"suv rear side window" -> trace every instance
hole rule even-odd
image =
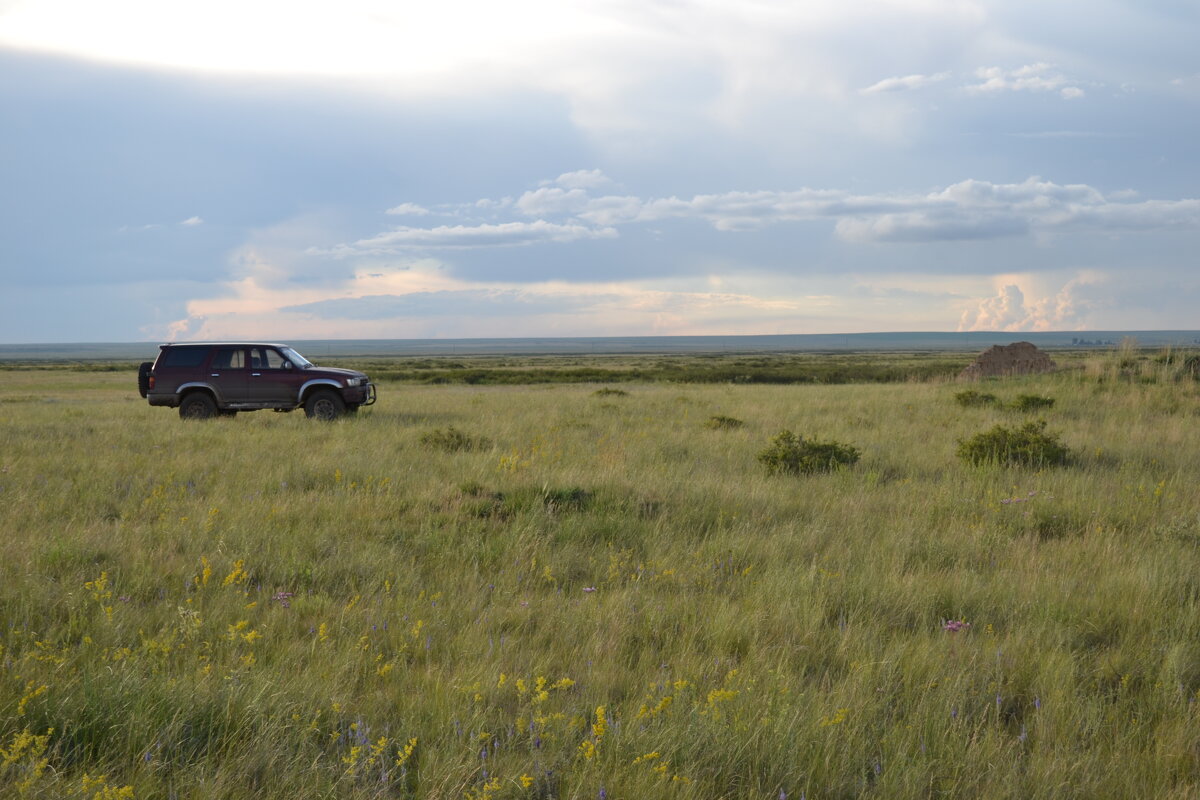
[[[202,365],[209,351],[208,347],[172,347],[165,350],[160,361],[160,366],[171,368],[193,368]]]

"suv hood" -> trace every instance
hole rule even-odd
[[[306,375],[315,375],[319,374],[334,377],[348,378],[355,377],[366,377],[365,373],[354,370],[339,368],[331,368],[315,366],[313,368],[300,371]]]

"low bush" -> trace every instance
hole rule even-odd
[[[1055,399],[1049,397],[1027,394],[1020,395],[1007,406],[1009,408],[1016,411],[1025,412],[1051,408],[1055,403]]]
[[[589,507],[593,499],[593,492],[579,487],[562,487],[558,488],[542,487],[542,500],[546,508],[557,511],[583,511]]]
[[[768,473],[807,474],[830,471],[856,463],[860,457],[860,451],[852,446],[834,441],[823,442],[798,436],[789,430],[784,430],[772,439],[770,446],[759,453],[757,458],[767,469]]]
[[[624,390],[605,387],[597,390],[593,392],[593,395],[599,397],[620,397],[629,396],[628,392]]]
[[[1060,441],[1058,435],[1046,432],[1046,423],[1043,419],[1026,423],[1017,429],[999,425],[965,440],[959,440],[958,457],[967,463],[975,465],[994,463],[1007,465],[1040,466],[1066,463],[1070,455],[1069,448]]]
[[[491,441],[485,437],[470,435],[452,426],[443,429],[439,428],[423,433],[420,438],[421,445],[427,448],[448,452],[469,451],[486,449],[491,446]]]
[[[714,415],[704,423],[707,428],[716,430],[727,429],[736,429],[744,426],[744,421],[733,417],[721,415]]]
[[[986,393],[982,393],[975,390],[966,390],[958,392],[954,396],[955,400],[960,406],[967,407],[975,407],[987,405],[993,405],[997,403],[997,398],[994,394]]]

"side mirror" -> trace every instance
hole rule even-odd
[[[284,361],[282,367],[283,369],[288,370],[292,369],[293,367],[292,363],[289,361]]]

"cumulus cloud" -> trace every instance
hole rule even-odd
[[[975,308],[965,310],[958,326],[958,331],[985,330],[1017,330],[1026,315],[1024,304],[1024,295],[1017,285],[1011,284],[1002,287],[996,296],[980,300]]]
[[[923,88],[944,81],[949,77],[949,73],[943,72],[932,75],[914,74],[901,77],[891,77],[883,79],[872,85],[859,90],[859,93],[865,95],[900,92]]]
[[[1083,97],[1086,92],[1056,69],[1055,65],[1043,62],[1039,62],[1011,70],[1006,70],[1000,67],[982,67],[975,71],[977,82],[966,87],[970,93],[982,94],[1012,91],[1057,92],[1065,99],[1074,99]]]
[[[566,214],[573,215],[586,212],[593,198],[582,188],[566,189],[552,186],[526,192],[515,201],[515,206],[519,212],[527,216],[537,217]]]
[[[407,216],[423,216],[427,215],[431,212],[422,206],[412,203],[403,203],[386,210],[386,214],[390,215]]]
[[[1088,315],[1095,308],[1085,289],[1094,281],[1083,277],[1072,279],[1056,292],[1030,301],[1015,282],[1002,285],[995,296],[980,299],[961,313],[958,331],[1027,331],[1072,330],[1085,328]]]
[[[859,242],[916,242],[982,240],[1022,235],[1029,231],[1029,222],[1018,217],[1002,213],[972,213],[956,208],[945,208],[918,212],[840,219],[836,226],[837,235],[846,241]]]
[[[610,184],[611,180],[599,169],[579,170],[562,174],[549,183],[568,189],[591,189]]]

